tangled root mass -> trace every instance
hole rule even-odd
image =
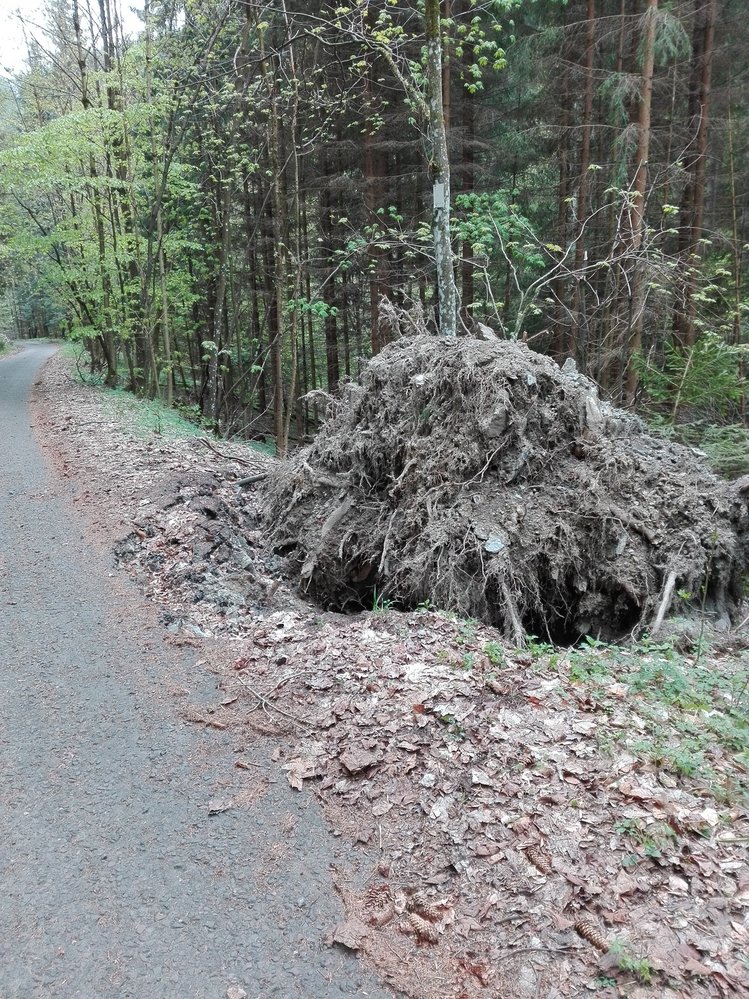
[[[718,616],[730,615],[740,599],[749,541],[746,504],[738,488],[717,478],[698,453],[647,434],[641,421],[601,402],[591,381],[518,343],[416,336],[393,343],[367,365],[361,385],[350,385],[315,442],[280,464],[268,483],[268,517],[274,547],[287,553],[304,589],[329,608],[371,607],[376,596],[410,608],[424,602],[497,625],[518,642],[526,631],[561,642],[586,634],[612,639],[651,625],[674,603],[689,599]]]

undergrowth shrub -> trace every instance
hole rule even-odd
[[[749,472],[749,429],[738,421],[742,413],[747,388],[743,370],[747,355],[747,345],[728,344],[718,333],[706,332],[691,348],[683,349],[672,343],[665,344],[663,363],[658,365],[650,358],[640,358],[639,363],[641,381],[647,401],[645,414],[654,429],[663,436],[703,451],[716,471],[728,478],[734,478]]]

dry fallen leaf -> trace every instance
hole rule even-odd
[[[382,757],[378,754],[366,749],[354,746],[350,746],[339,756],[339,760],[344,769],[351,775],[354,776],[361,774],[379,762]]]
[[[689,959],[683,967],[683,970],[693,977],[706,977],[712,975],[712,969],[709,968],[695,959]]]
[[[471,780],[474,785],[492,787],[495,782],[486,772],[475,768],[471,773]]]
[[[318,776],[322,772],[321,765],[321,761],[313,757],[298,757],[283,765],[283,769],[287,770],[287,775],[288,781],[291,787],[297,790],[303,789],[303,780]]]
[[[225,798],[215,797],[217,798],[210,799],[208,805],[208,812],[209,816],[220,814],[232,808],[233,804],[233,800],[230,798]]]
[[[361,949],[362,944],[368,933],[368,928],[363,922],[356,918],[352,917],[337,925],[328,939],[329,945],[335,944],[339,944],[351,950],[357,950]]]

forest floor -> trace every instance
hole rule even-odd
[[[264,473],[272,459],[242,444],[206,441],[157,407],[80,383],[69,359],[59,353],[44,369],[36,416],[61,475],[75,479],[79,506],[93,527],[110,537],[121,563],[137,577],[178,644],[209,648],[217,689],[214,705],[180,708],[185,721],[230,733],[234,741],[234,766],[246,773],[245,803],[261,799],[268,787],[242,755],[247,745],[261,741],[292,788],[318,796],[333,832],[361,848],[361,870],[333,872],[348,917],[337,927],[319,926],[333,946],[356,950],[395,989],[414,999],[479,997],[650,996],[695,997],[749,995],[749,814],[749,640],[745,625],[719,640],[702,634],[680,651],[679,630],[667,641],[611,646],[593,640],[573,648],[555,648],[536,641],[513,649],[490,627],[423,608],[404,614],[378,601],[370,612],[336,615],[305,601],[283,577],[283,564],[264,544],[262,483],[237,486],[237,479]]]

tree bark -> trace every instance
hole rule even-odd
[[[688,348],[693,346],[696,338],[695,320],[696,310],[697,271],[696,266],[700,240],[702,236],[705,198],[705,181],[708,144],[708,134],[715,24],[718,0],[695,0],[692,65],[690,79],[688,137],[693,144],[693,153],[686,159],[690,177],[683,193],[680,212],[679,251],[682,280],[681,301],[677,301],[674,319],[674,336],[681,347]]]
[[[591,142],[594,90],[593,71],[596,29],[595,18],[595,0],[587,0],[584,76],[585,81],[583,118],[580,154],[580,175],[577,202],[577,234],[574,259],[573,320],[568,350],[571,357],[576,358],[579,354],[579,343],[584,320],[583,282],[579,279],[586,260],[585,234],[583,227],[588,214],[588,194],[591,160]]]
[[[210,351],[208,379],[208,407],[207,414],[214,429],[218,429],[220,403],[219,388],[219,356],[222,345],[222,329],[225,307],[230,245],[230,218],[231,196],[228,181],[220,181],[221,185],[218,210],[220,230],[219,234],[219,260],[213,314],[212,334],[213,338],[213,346]]]
[[[474,153],[475,133],[475,99],[464,86],[461,93],[462,116],[462,194],[469,194],[473,192],[475,180],[475,157]],[[473,247],[469,239],[465,239],[462,246],[461,280],[462,314],[465,322],[471,318],[475,295]]]
[[[431,148],[431,162],[433,173],[433,235],[439,306],[439,333],[444,336],[457,336],[457,299],[450,225],[450,168],[442,91],[443,80],[440,0],[425,0],[425,20],[427,51],[427,78],[429,90],[428,107],[429,119],[428,123]]]
[[[637,164],[628,224],[633,267],[631,286],[631,327],[626,351],[625,386],[625,398],[629,405],[634,402],[638,384],[638,377],[635,358],[641,348],[646,294],[644,263],[640,257],[643,233],[651,128],[651,115],[658,0],[648,0],[647,7],[644,17],[643,60],[638,127]]]
[[[260,39],[261,70],[267,86],[269,103],[268,156],[271,178],[272,227],[274,268],[274,298],[272,312],[275,317],[275,328],[271,327],[269,332],[274,388],[274,431],[276,442],[276,452],[280,458],[285,454],[284,438],[285,418],[285,406],[283,376],[283,347],[284,317],[287,289],[287,252],[284,223],[286,211],[281,152],[281,129],[279,112],[277,83],[267,57],[263,37],[263,29],[259,28]]]

